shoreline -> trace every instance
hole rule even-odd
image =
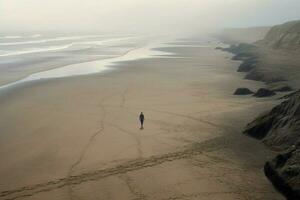
[[[36,72],[25,77],[10,83],[2,85],[0,85],[0,90],[15,86],[16,85],[28,82],[41,80],[46,79],[53,79],[69,77],[82,76],[100,73],[111,70],[113,70],[113,66],[121,62],[126,62],[134,60],[147,59],[147,58],[156,57],[172,56],[172,54],[166,51],[162,51],[159,47],[165,47],[168,45],[160,46],[155,45],[151,44],[153,45],[148,45],[131,49],[121,55],[114,57],[88,61],[71,64],[63,65],[62,66],[48,69],[38,72]]]
[[[240,79],[240,75],[234,71],[235,63],[227,59],[227,53],[219,52],[212,48],[178,47],[170,47],[175,54],[179,54],[179,58],[163,57],[121,62],[114,66],[118,68],[115,72],[42,81],[38,84],[23,85],[18,89],[7,94],[1,94],[0,99],[1,116],[0,126],[5,134],[1,135],[0,154],[5,165],[1,166],[0,171],[3,182],[0,189],[4,198],[34,195],[28,199],[53,199],[53,195],[58,195],[63,199],[67,199],[74,194],[79,197],[88,199],[95,195],[101,199],[130,199],[141,196],[157,199],[179,198],[183,196],[190,198],[202,198],[239,199],[243,197],[265,200],[283,199],[272,187],[262,175],[263,159],[274,154],[255,141],[245,137],[239,131],[255,114],[255,109],[266,109],[273,106],[273,102],[268,103],[254,99],[245,99],[231,95],[231,91],[238,84],[247,84],[260,88],[260,83]],[[138,131],[136,115],[142,110],[146,115],[146,122],[144,131]],[[29,190],[17,193],[13,190],[27,185]],[[48,183],[44,186],[35,187],[40,183]],[[261,151],[259,157],[254,151]],[[40,192],[48,188],[50,192]],[[97,189],[92,193],[91,188]],[[29,145],[33,149],[26,149]],[[90,176],[85,176],[87,172]]]
[[[11,83],[23,79],[32,74],[50,70],[71,65],[116,57],[120,56],[128,50],[136,48],[142,45],[146,45],[150,41],[158,39],[153,37],[145,38],[147,37],[127,36],[121,36],[113,35],[109,37],[107,35],[102,37],[98,36],[91,37],[91,36],[65,37],[51,36],[49,42],[46,38],[41,41],[33,42],[33,44],[37,43],[37,47],[33,45],[32,49],[38,48],[38,44],[45,42],[49,49],[53,47],[51,42],[61,41],[61,43],[55,45],[74,45],[74,47],[66,49],[63,51],[55,51],[39,52],[32,54],[29,47],[29,53],[16,56],[3,56],[3,60],[0,64],[1,69],[0,84],[2,85]],[[24,43],[17,43],[2,44],[2,46],[8,45],[16,48]],[[28,44],[31,44],[30,40]],[[81,44],[83,46],[77,46]]]

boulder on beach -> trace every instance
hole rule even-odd
[[[239,88],[235,90],[237,91],[234,92],[234,95],[249,95],[255,93],[250,90],[251,89],[245,88]]]
[[[276,93],[273,91],[265,88],[261,88],[253,95],[256,97],[267,97],[274,96]]]

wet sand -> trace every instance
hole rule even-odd
[[[176,47],[167,49],[178,54],[178,58],[153,58],[120,63],[113,72],[77,77],[50,80],[24,84],[0,92],[0,154],[1,158],[0,173],[0,199],[62,199],[98,199],[125,199],[198,199],[205,200],[220,199],[224,200],[241,199],[281,200],[285,198],[276,192],[263,174],[263,163],[275,155],[257,141],[242,135],[242,128],[261,111],[270,109],[276,101],[232,96],[233,91],[238,87],[246,86],[252,89],[261,87],[262,83],[244,80],[236,70],[238,63],[230,60],[230,55],[210,48],[190,47]],[[145,130],[139,130],[138,115],[142,110],[145,114]]]

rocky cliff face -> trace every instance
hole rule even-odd
[[[231,59],[242,61],[242,62],[237,71],[240,72],[246,72],[245,79],[246,79],[265,82],[265,83],[269,84],[273,83],[286,81],[285,77],[281,71],[277,71],[265,62],[264,63],[262,56],[258,53],[259,50],[257,46],[250,44],[242,44],[244,43],[237,45],[232,45],[228,48],[224,48],[223,50],[230,52],[236,55]]]
[[[265,168],[265,173],[275,186],[290,200],[300,200],[300,90],[286,97],[287,99],[279,105],[275,107],[269,112],[260,116],[248,125],[245,130],[244,133],[253,137],[264,140],[262,141],[273,148],[284,152],[279,154],[276,158],[266,163]]]
[[[244,132],[249,135],[258,139],[262,139],[264,143],[276,149],[283,150],[288,148],[297,143],[300,143],[300,90],[287,97],[288,99],[272,109],[269,113],[263,114],[252,122],[248,124]]]
[[[263,39],[253,44],[245,44],[233,45],[229,48],[224,49],[236,55],[232,59],[243,61],[238,70],[240,72],[246,72],[245,78],[251,80],[262,81],[268,84],[278,83],[287,84],[290,88],[299,89],[300,87],[300,20],[299,20],[272,27]]]
[[[300,176],[300,166],[299,162],[300,158],[300,145],[296,143],[296,145],[291,147],[290,149],[283,153],[279,154],[276,158],[271,161],[268,161],[265,165],[264,170],[266,175],[272,182],[274,186],[286,196],[288,200],[300,200],[300,182],[299,184]]]
[[[273,108],[270,112],[262,114],[252,122],[248,124],[245,129],[244,133],[255,138],[260,139],[267,145],[274,149],[279,151],[279,155],[275,158],[265,164],[265,174],[280,191],[286,196],[288,200],[300,200],[300,90],[285,97],[285,101]],[[229,48],[223,49],[236,55],[231,59],[243,61],[238,70],[246,73],[245,78],[248,79],[265,82],[268,89],[274,92],[290,91],[293,89],[300,89],[300,26],[300,21],[294,21],[273,27],[267,34],[264,39],[253,44],[245,44],[233,45]]]
[[[275,26],[268,32],[265,38],[257,43],[258,44],[265,45],[272,48],[277,49],[298,50],[300,50],[300,20],[298,21],[294,21],[286,23],[281,25]]]

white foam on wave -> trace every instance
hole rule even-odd
[[[4,42],[0,43],[0,46],[6,46],[19,45],[34,44],[38,44],[52,42],[63,41],[76,40],[87,39],[92,38],[103,37],[103,35],[92,35],[88,36],[76,36],[62,37],[48,38],[50,39],[34,40],[23,41],[13,42]],[[115,38],[116,40],[124,38],[134,38],[134,36],[130,37],[119,37]],[[113,39],[108,39],[111,40],[115,40]]]
[[[18,39],[23,37],[21,36],[15,36],[11,35],[13,36],[4,36],[1,38],[10,39]]]
[[[46,48],[31,48],[26,50],[16,51],[6,52],[8,51],[0,51],[0,57],[13,56],[22,55],[26,54],[39,53],[53,51],[57,51],[67,49],[72,47],[75,45],[104,45],[108,43],[114,42],[118,42],[133,39],[138,37],[125,37],[123,38],[118,38],[103,40],[88,41],[78,42],[74,42],[69,44],[57,46],[50,46]],[[58,41],[57,39],[56,41]]]
[[[0,53],[0,57],[13,56],[28,54],[37,53],[53,51],[55,51],[67,49],[73,46],[74,44],[72,43],[70,44],[58,46],[51,46],[46,48],[32,49],[20,51],[9,52],[5,52],[1,54]]]
[[[141,38],[143,37],[130,36],[132,37],[122,37],[110,39],[102,40],[88,41],[82,42],[78,42],[78,44],[86,44],[99,45],[103,45],[109,43],[119,42],[128,40]]]
[[[35,80],[53,78],[60,78],[72,76],[85,75],[97,73],[101,72],[108,69],[109,66],[114,64],[118,62],[126,61],[130,61],[140,59],[149,58],[154,56],[158,56],[169,55],[171,54],[165,52],[154,50],[148,47],[141,47],[143,48],[139,48],[131,50],[120,56],[112,58],[89,62],[76,64],[67,66],[46,71],[34,74],[25,79],[30,81]]]
[[[60,37],[48,39],[38,40],[21,41],[19,42],[10,42],[0,43],[0,46],[7,46],[16,45],[33,44],[37,44],[51,42],[56,41],[60,41],[75,40],[82,39],[85,37],[81,36],[73,36],[69,37]]]
[[[28,37],[32,38],[38,38],[42,36],[41,34],[35,34]]]
[[[14,35],[0,36],[0,39],[14,39],[29,38],[38,38],[42,36],[41,34],[32,34],[34,35],[30,35],[24,36]]]

